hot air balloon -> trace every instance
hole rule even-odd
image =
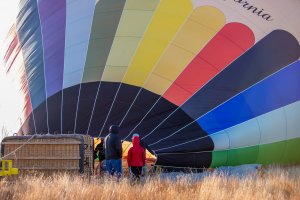
[[[7,92],[2,101],[11,102],[7,109],[12,113],[4,124],[13,127],[19,135],[48,133],[55,134],[88,134],[94,137],[105,137],[108,133],[108,127],[113,124],[120,125],[122,139],[130,141],[133,133],[139,133],[142,139],[157,155],[157,165],[176,167],[189,167],[202,168],[251,163],[295,163],[300,161],[300,69],[300,28],[297,19],[300,19],[300,2],[295,0],[279,1],[254,0],[250,1],[238,0],[96,0],[20,0],[18,17],[6,40],[6,49],[2,68],[3,80],[8,83]]]

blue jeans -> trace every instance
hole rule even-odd
[[[117,176],[123,175],[122,174],[122,160],[120,159],[114,159],[110,160],[106,160],[106,169],[109,174],[112,175],[115,173],[117,174]]]

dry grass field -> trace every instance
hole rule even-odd
[[[45,177],[41,175],[23,177],[13,181],[5,179],[0,180],[0,199],[3,200],[34,200],[65,199],[80,200],[85,199],[89,200],[104,199],[122,199],[126,200],[143,199],[151,199],[155,200],[162,199],[168,200],[185,199],[211,199],[215,200],[230,199],[240,199],[244,200],[257,199],[291,199],[296,200],[300,199],[300,166],[282,167],[273,166],[264,169],[255,175],[248,175],[244,177],[227,176],[223,174],[209,173],[199,180],[195,180],[191,174],[181,176],[175,180],[164,178],[158,175],[149,177],[141,183],[132,185],[128,178],[123,178],[118,182],[107,177],[86,179],[78,176],[62,175],[56,175],[49,177]]]

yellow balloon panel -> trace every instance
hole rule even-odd
[[[223,13],[217,9],[213,7],[209,6],[205,6],[196,8],[192,13],[182,27],[174,39],[170,44],[165,52],[159,60],[152,73],[149,77],[144,86],[144,88],[153,92],[157,94],[161,95],[165,92],[184,69],[194,58],[209,41],[225,24],[225,17]]]
[[[136,50],[144,34],[156,8],[160,0],[127,0],[125,6],[116,34],[115,38],[112,45],[102,78],[102,81],[121,82],[124,76],[128,66],[133,57]]]
[[[114,41],[106,66],[102,77],[102,81],[119,82],[121,82],[126,72],[126,71],[131,59],[132,58],[139,43],[141,38],[139,37],[119,37],[117,36]]]
[[[174,37],[186,19],[192,11],[192,4],[190,0],[162,0],[159,5],[147,30],[139,46],[124,78],[123,82],[129,84],[137,86],[142,86],[163,52],[167,46]]]

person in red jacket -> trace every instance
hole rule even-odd
[[[146,156],[145,150],[140,144],[140,140],[138,136],[136,135],[134,135],[132,139],[133,147],[132,147],[129,149],[127,158],[128,166],[130,169],[133,176],[133,180],[139,181],[142,172],[142,168],[145,164]]]

